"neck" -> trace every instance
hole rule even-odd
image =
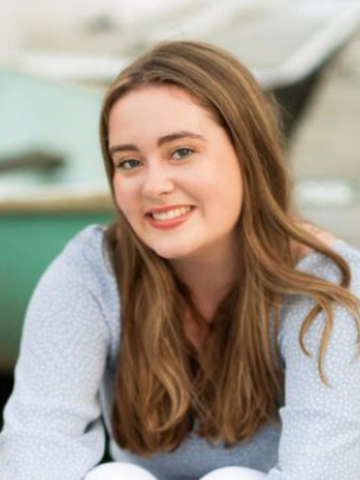
[[[237,255],[234,255],[234,247],[217,251],[212,250],[211,256],[203,254],[192,258],[176,259],[171,261],[172,266],[178,276],[191,290],[196,304],[200,311],[206,319],[211,319],[217,307],[221,301],[229,291],[239,275],[239,264]]]

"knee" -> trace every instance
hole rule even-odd
[[[111,463],[106,463],[99,466],[88,472],[84,479],[85,480],[117,480],[122,478],[129,480],[157,480],[154,476],[146,470],[139,466],[128,463],[113,462]]]
[[[267,477],[263,472],[243,467],[232,466],[230,467],[225,467],[217,469],[202,477],[200,480],[263,480]]]

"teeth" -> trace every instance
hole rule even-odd
[[[151,214],[153,218],[160,221],[163,220],[167,220],[175,218],[184,215],[190,211],[192,207],[180,207],[182,208],[178,208],[165,212],[157,213],[153,213]]]

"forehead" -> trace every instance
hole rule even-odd
[[[163,98],[168,100],[181,101],[190,104],[200,104],[195,95],[191,95],[186,89],[176,85],[166,84],[151,84],[149,85],[140,85],[133,88],[124,94],[120,99],[115,102],[114,106],[121,103],[123,105],[133,104],[137,102],[146,102],[152,99],[159,99]]]
[[[142,86],[130,91],[114,103],[110,111],[109,120],[109,134],[111,135],[115,131],[124,130],[128,130],[132,127],[148,125],[153,126],[166,124],[170,130],[173,126],[178,128],[180,123],[184,123],[183,127],[198,126],[215,122],[211,112],[200,104],[199,100],[180,87],[169,85],[156,85],[154,86]]]

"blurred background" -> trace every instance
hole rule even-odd
[[[210,41],[228,49],[249,67],[266,93],[275,97],[284,128],[288,166],[293,182],[294,203],[301,214],[360,248],[360,7],[359,1],[224,0],[220,2],[209,0],[87,0],[86,4],[80,0],[2,0],[0,8],[0,346],[0,429],[2,407],[12,388],[13,371],[18,351],[23,320],[30,296],[42,272],[74,234],[90,223],[109,223],[114,215],[103,170],[98,137],[98,119],[102,96],[115,75],[137,55],[159,40],[182,38]]]

